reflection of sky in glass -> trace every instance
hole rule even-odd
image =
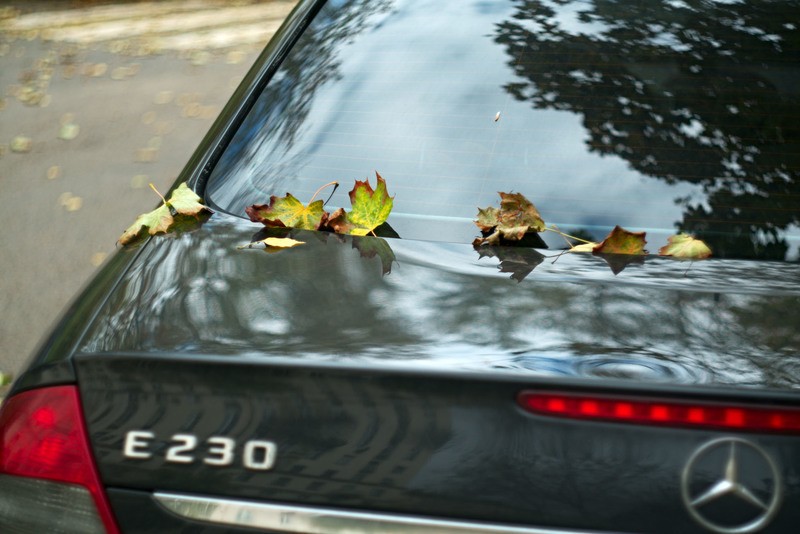
[[[347,193],[353,180],[373,177],[375,169],[384,176],[395,199],[394,211],[399,227],[412,231],[414,225],[404,226],[409,215],[442,216],[468,222],[475,216],[477,206],[497,205],[497,191],[521,191],[534,201],[547,221],[568,227],[605,227],[620,224],[632,229],[671,229],[682,213],[674,198],[699,194],[700,188],[686,184],[672,185],[638,174],[622,158],[589,153],[581,115],[570,112],[534,109],[529,102],[516,101],[503,87],[515,80],[505,48],[493,42],[497,23],[509,19],[513,11],[508,4],[444,2],[430,2],[438,15],[432,18],[424,8],[406,9],[404,0],[396,2],[397,11],[376,15],[350,42],[337,44],[338,80],[317,86],[296,142],[286,145],[279,136],[280,128],[265,126],[257,138],[255,158],[236,165],[236,172],[246,174],[257,196],[239,197],[211,187],[211,198],[218,204],[229,205],[232,212],[241,213],[246,205],[267,200],[265,193],[283,195],[289,188],[297,198],[309,198],[320,185],[334,179],[344,184],[330,202],[330,206],[348,206]],[[580,5],[560,15],[568,28],[577,25],[576,31],[589,31],[593,25],[577,21]],[[424,237],[471,239],[474,228],[461,235],[434,232]],[[271,191],[264,175],[271,175],[277,186]],[[262,98],[278,97],[268,90]],[[287,89],[302,93],[301,86]],[[280,72],[272,84],[282,80]]]
[[[214,170],[206,194],[212,202],[239,216],[246,206],[289,192],[306,201],[318,187],[335,179],[342,185],[329,201],[328,210],[349,206],[347,195],[354,182],[383,174],[396,201],[389,222],[401,237],[466,242],[475,238],[475,208],[498,204],[497,191],[522,192],[534,202],[545,219],[572,234],[581,229],[599,241],[615,225],[648,233],[648,249],[655,252],[678,227],[707,239],[718,256],[798,259],[797,219],[781,206],[792,202],[797,165],[781,132],[792,130],[788,121],[769,118],[790,116],[797,105],[791,71],[763,67],[791,57],[728,25],[711,28],[702,21],[719,15],[709,3],[701,13],[660,4],[621,17],[611,5],[587,1],[497,2],[477,1],[342,0],[323,9],[276,73]],[[749,31],[784,17],[780,11],[746,24]],[[564,247],[564,242],[550,234],[544,238],[549,246]],[[768,185],[779,177],[788,183],[786,191]],[[728,53],[741,44],[746,50],[734,58]],[[751,57],[751,49],[766,54],[766,60]],[[753,10],[741,6],[742,17]]]

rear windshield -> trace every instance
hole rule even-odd
[[[326,208],[349,207],[347,194],[354,182],[382,174],[395,201],[389,224],[403,238],[470,242],[479,232],[472,222],[479,207],[498,205],[498,191],[524,193],[537,207],[545,220],[567,232],[601,240],[614,225],[648,233],[648,249],[661,246],[667,236],[683,230],[706,240],[717,257],[759,258],[797,261],[800,231],[800,1],[645,0],[624,2],[552,0],[331,0],[324,6],[268,84],[213,171],[206,193],[209,202],[223,210],[243,217],[245,207],[288,192],[306,202],[320,186],[335,179],[342,184]]]

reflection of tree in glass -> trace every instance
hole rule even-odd
[[[357,238],[326,233],[289,231],[294,238],[306,242],[302,246],[268,255],[259,250],[238,250],[232,244],[248,242],[252,237],[252,227],[236,228],[213,218],[198,231],[171,238],[160,237],[143,249],[141,260],[134,265],[121,284],[123,288],[110,299],[110,313],[95,327],[86,344],[93,350],[167,350],[229,354],[254,346],[264,354],[284,354],[297,353],[357,356],[372,349],[376,340],[398,347],[391,357],[403,357],[404,346],[408,356],[413,356],[420,340],[409,332],[401,318],[387,318],[381,303],[381,292],[386,291],[384,254],[394,255],[385,240],[373,237]],[[353,241],[368,241],[375,253],[372,257]]]
[[[514,19],[498,24],[496,41],[506,47],[519,81],[505,87],[515,98],[532,102],[535,107],[570,111],[582,114],[591,151],[623,157],[636,171],[671,182],[683,181],[701,185],[706,197],[677,199],[684,207],[684,218],[676,225],[705,239],[718,257],[784,258],[788,248],[782,232],[790,225],[800,223],[800,91],[800,24],[788,22],[798,20],[800,1],[716,3],[704,0],[633,2],[553,0],[518,0]],[[576,8],[576,21],[565,22]]]
[[[339,76],[340,61],[339,54],[344,46],[372,25],[367,22],[370,18],[391,8],[394,0],[354,0],[340,5],[324,7],[315,17],[313,21],[256,102],[214,171],[215,175],[225,175],[232,169],[250,166],[255,168],[257,175],[287,175],[285,168],[296,163],[297,157],[287,161],[285,154],[287,148],[293,145],[304,124],[315,94],[320,87]],[[271,181],[270,190],[281,190],[281,184]],[[272,150],[264,150],[264,146],[270,146]]]

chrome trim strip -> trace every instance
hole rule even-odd
[[[391,514],[289,505],[260,503],[236,500],[156,492],[153,496],[156,501],[168,510],[186,519],[236,526],[264,529],[277,532],[299,534],[492,534],[591,534],[587,531],[502,526],[497,524],[426,518]]]

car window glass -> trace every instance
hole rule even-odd
[[[800,197],[800,29],[796,23],[800,1],[769,3],[700,1],[611,3],[599,1],[541,0],[494,1],[480,0],[340,0],[325,5],[266,87],[212,173],[206,196],[219,208],[244,217],[244,207],[288,192],[307,201],[319,186],[334,179],[342,183],[328,207],[348,206],[347,193],[354,182],[382,173],[396,201],[390,223],[401,237],[469,242],[478,232],[472,221],[479,206],[497,205],[497,191],[522,192],[536,204],[547,223],[600,240],[614,224],[647,232],[651,251],[678,230],[691,232],[709,242],[716,256],[797,260]]]

